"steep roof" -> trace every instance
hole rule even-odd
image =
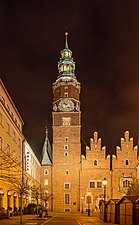
[[[52,165],[52,151],[50,142],[48,136],[48,131],[46,127],[46,135],[42,151],[42,155],[41,164],[42,166],[47,165]]]

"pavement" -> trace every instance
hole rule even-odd
[[[49,215],[45,218],[39,218],[37,219],[36,215],[23,215],[22,220],[22,224],[25,225],[45,225],[49,224],[49,220],[51,220],[55,218],[56,217],[63,217],[64,219],[65,215],[67,217],[74,217],[76,221],[77,221],[79,225],[113,225],[113,223],[105,222],[99,218],[99,213],[91,213],[90,217],[89,215],[88,217],[87,213],[82,214],[80,213],[63,213],[49,212]],[[0,225],[19,225],[21,221],[20,220],[20,216],[14,216],[7,219],[1,219],[0,221]]]

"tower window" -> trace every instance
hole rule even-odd
[[[48,175],[49,173],[48,169],[45,169],[44,171],[44,175]]]
[[[65,194],[65,204],[70,204],[70,194]]]
[[[68,156],[68,152],[66,152],[68,151],[64,152],[64,156],[67,157]]]
[[[98,161],[96,160],[94,160],[94,166],[97,166],[98,165]]]
[[[64,183],[64,189],[70,189],[70,183]]]
[[[68,137],[65,137],[65,142],[68,142]]]
[[[64,145],[64,150],[68,150],[68,145]]]
[[[66,174],[68,175],[69,174],[69,170],[66,170]]]
[[[63,117],[62,119],[64,127],[65,126],[70,126],[70,124],[71,118],[69,117]]]
[[[129,165],[129,160],[125,160],[125,165]]]
[[[65,92],[64,95],[64,97],[68,97],[68,92]]]

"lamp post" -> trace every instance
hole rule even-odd
[[[106,191],[107,181],[105,177],[103,181],[102,181],[104,189],[104,222],[107,222],[106,207]]]
[[[87,200],[88,206],[88,216],[90,216],[90,206],[91,200],[90,191],[89,193],[88,191],[87,196],[88,202]]]
[[[16,208],[16,203],[17,193],[15,191],[13,195],[14,201],[14,213],[17,209]]]
[[[83,204],[84,196],[81,197],[82,203],[82,207],[81,211],[83,214],[84,209],[83,211]]]

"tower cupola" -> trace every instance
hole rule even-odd
[[[66,31],[65,36],[65,47],[61,52],[61,57],[59,62],[58,63],[58,77],[56,78],[65,77],[71,77],[76,79],[75,74],[75,62],[73,60],[72,56],[72,52],[69,48],[68,46],[68,42],[67,38],[68,34]]]

